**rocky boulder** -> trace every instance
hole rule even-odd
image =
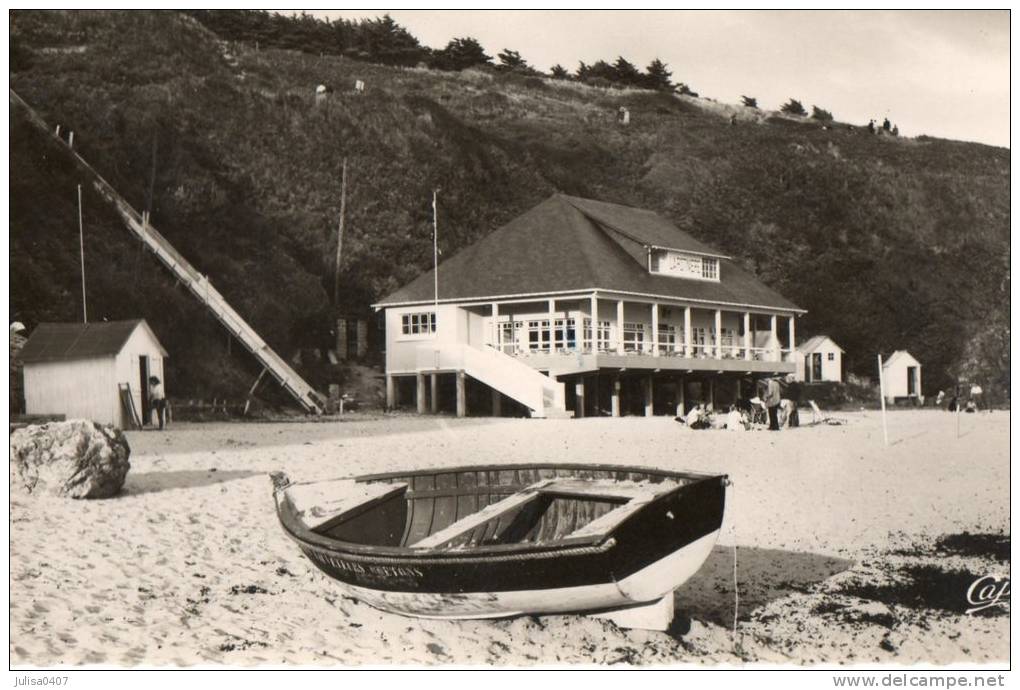
[[[70,420],[30,426],[13,431],[10,438],[10,471],[12,492],[66,496],[74,498],[107,498],[115,495],[121,490],[130,467],[129,459],[130,448],[122,432],[110,426],[103,426],[87,420]]]

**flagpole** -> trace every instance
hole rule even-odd
[[[433,191],[433,220],[434,230],[433,234],[434,244],[434,301],[437,318],[438,314],[438,231],[437,208],[437,197],[438,189]]]
[[[83,309],[83,323],[87,323],[86,286],[85,277],[83,234],[82,201],[82,189],[80,184],[77,185],[78,199],[79,232],[80,244],[80,256],[81,270]]]
[[[346,201],[347,167],[347,159],[345,156],[342,160],[341,195],[340,215],[337,234],[337,240],[336,257],[334,269],[334,281],[333,304],[335,313],[334,318],[339,316],[338,310],[340,291],[340,276],[345,217]]]
[[[878,365],[880,389],[880,395],[882,419],[884,442],[885,446],[889,446],[886,414],[886,401],[884,393],[884,384],[883,363],[881,354],[878,354]]]

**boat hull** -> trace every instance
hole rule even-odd
[[[696,475],[610,466],[523,466],[497,473],[513,479],[512,485],[469,486],[476,493],[513,494],[539,478],[579,476],[605,482],[615,478],[623,482],[669,482],[610,530],[585,538],[527,539],[521,542],[456,546],[415,547],[416,540],[462,518],[452,507],[464,499],[452,497],[444,521],[439,488],[442,478],[419,481],[419,475],[378,475],[358,479],[363,482],[396,481],[412,487],[403,499],[399,493],[375,506],[372,519],[354,518],[344,525],[359,524],[357,531],[347,526],[337,527],[353,537],[381,534],[391,542],[362,544],[336,538],[334,528],[327,527],[317,532],[305,527],[286,493],[286,484],[277,491],[277,506],[282,526],[310,560],[348,594],[380,609],[409,616],[456,619],[502,617],[515,615],[607,611],[673,601],[671,593],[699,569],[711,551],[722,525],[727,481],[725,476]],[[495,476],[496,472],[485,468],[458,468],[460,479],[449,482],[463,489],[463,478]],[[429,519],[430,526],[414,533],[422,515]],[[414,501],[434,503],[436,509],[423,511]],[[554,522],[572,517],[569,510],[552,518]],[[452,490],[442,488],[444,497]],[[501,498],[488,498],[490,504]]]
[[[544,589],[478,591],[474,592],[437,592],[389,591],[354,585],[338,580],[337,585],[346,594],[381,610],[408,616],[433,619],[474,619],[509,617],[527,614],[533,615],[609,611],[651,604],[669,595],[688,580],[704,564],[719,536],[717,529],[673,553],[647,566],[618,582],[602,583]]]

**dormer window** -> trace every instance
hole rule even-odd
[[[718,265],[718,259],[707,257],[702,257],[702,278],[710,280],[718,280],[719,276]]]
[[[652,249],[650,253],[649,269],[651,273],[683,278],[719,281],[719,258],[663,249]]]

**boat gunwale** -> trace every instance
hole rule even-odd
[[[449,474],[471,471],[502,471],[550,469],[610,471],[619,472],[641,472],[672,479],[682,479],[701,480],[711,478],[727,478],[726,474],[715,474],[682,470],[676,471],[637,465],[604,464],[596,463],[564,463],[541,462],[537,463],[474,465],[466,465],[406,471],[395,471],[355,476],[350,478],[355,481],[375,481],[383,479],[397,479],[402,477]]]
[[[596,464],[531,463],[515,465],[478,465],[382,473],[343,478],[357,482],[397,479],[414,476],[447,474],[457,472],[538,469],[593,470],[599,471],[642,472],[659,476],[665,479],[684,479],[689,481],[661,494],[650,504],[637,511],[607,533],[578,537],[570,537],[540,544],[530,543],[495,544],[456,549],[429,548],[417,549],[411,546],[387,546],[358,544],[322,535],[306,527],[297,517],[293,506],[289,500],[283,500],[287,489],[293,486],[312,484],[335,480],[322,480],[288,484],[274,490],[278,519],[288,536],[302,546],[341,555],[346,554],[360,558],[376,556],[410,563],[484,561],[491,557],[516,555],[527,558],[555,557],[566,551],[589,548],[604,549],[617,545],[613,535],[618,529],[646,511],[653,505],[695,483],[716,480],[727,481],[728,475],[688,472],[677,472],[639,466]],[[521,487],[509,493],[515,493],[527,487]]]

